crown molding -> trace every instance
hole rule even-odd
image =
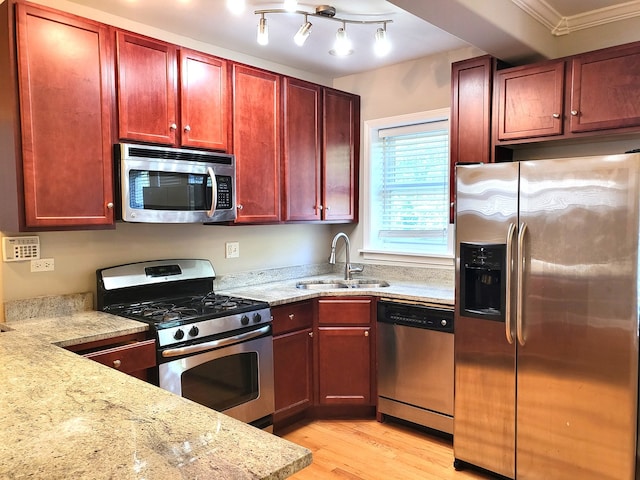
[[[575,31],[640,16],[640,0],[634,0],[603,8],[585,12],[570,16],[563,16],[544,0],[511,0],[515,4],[532,17],[548,28],[551,33],[556,36],[566,35]]]

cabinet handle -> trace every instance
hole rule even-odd
[[[576,110],[571,110],[571,112],[570,112],[572,116],[576,116],[578,115],[578,111]]]
[[[170,128],[171,130],[175,130],[177,129],[177,125],[175,123],[171,123],[173,124],[170,124]]]
[[[553,118],[558,119],[560,118],[560,114],[556,113],[553,113],[552,116]]]
[[[314,337],[313,332],[310,332],[308,333],[309,337],[313,337],[313,335]]]
[[[290,320],[293,320],[295,316],[294,314],[289,314],[288,316]]]
[[[242,204],[238,204],[237,207],[238,210],[242,210],[243,209],[243,205]]]
[[[113,361],[113,366],[115,369],[119,369],[121,365],[121,360],[117,359]]]
[[[364,336],[367,337],[369,336],[369,332],[368,330],[364,332]]]
[[[184,127],[184,131],[186,132],[190,132],[191,128],[189,125],[187,125]]]
[[[114,205],[112,202],[108,202],[110,203],[106,203],[108,204],[106,205],[108,209],[113,209]]]

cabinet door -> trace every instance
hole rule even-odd
[[[454,223],[455,181],[455,164],[460,163],[473,163],[478,162],[487,163],[491,162],[490,146],[493,62],[495,61],[489,55],[478,58],[452,63],[452,94],[450,156],[450,223]]]
[[[233,64],[233,148],[236,158],[238,223],[264,223],[280,221],[280,127],[280,76],[269,72],[241,65]]]
[[[590,54],[581,55],[573,59],[571,64],[572,80],[570,111],[570,132],[578,132],[629,127],[640,125],[640,47],[635,45],[630,47],[616,48]]]
[[[117,62],[119,133],[119,138],[154,143],[174,145],[176,141],[177,120],[176,79],[176,48],[168,44],[126,32],[118,31],[117,36]]]
[[[522,67],[500,71],[497,75],[498,101],[498,140],[508,140],[546,136],[559,135],[563,134],[563,109],[565,66],[564,60],[530,67]]]
[[[318,327],[318,370],[319,404],[324,405],[371,405],[371,342],[370,327]]]
[[[273,337],[274,369],[275,405],[274,422],[303,411],[311,405],[313,396],[312,357],[313,334],[311,328],[304,329]]]
[[[284,78],[284,152],[283,161],[284,183],[284,207],[283,220],[288,221],[313,220],[320,220],[322,208],[320,199],[321,177],[321,91],[319,86],[291,78]]]
[[[106,26],[76,17],[57,14],[48,10],[17,4],[18,63],[22,136],[25,221],[27,227],[64,227],[109,225],[113,223],[112,158],[111,122],[112,80],[110,36]]]
[[[180,79],[181,93],[180,97],[181,113],[181,145],[226,151],[228,149],[229,125],[228,119],[230,115],[228,96],[229,94],[227,64],[225,60],[195,52],[190,50],[182,49],[180,53]]]
[[[358,96],[330,89],[325,89],[323,97],[324,120],[323,125],[323,216],[324,220],[358,222],[358,169],[360,138],[360,100]]]

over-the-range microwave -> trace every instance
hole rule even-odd
[[[231,154],[157,146],[122,143],[115,146],[116,185],[118,205],[116,218],[128,222],[157,223],[208,223],[232,221],[236,219],[236,198],[235,157]]]

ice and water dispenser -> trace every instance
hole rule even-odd
[[[505,321],[506,278],[505,278],[507,265],[505,260],[506,244],[489,244],[467,243],[461,242],[460,247],[460,316],[480,318],[488,320]]]

